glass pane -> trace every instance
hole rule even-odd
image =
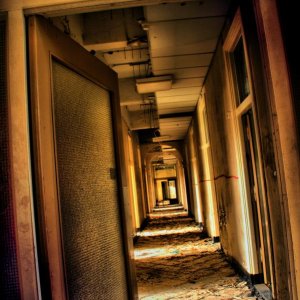
[[[249,84],[247,70],[245,59],[245,54],[244,52],[243,41],[241,37],[235,48],[233,52],[233,57],[235,72],[235,76],[237,88],[237,105],[238,105],[248,96],[250,92],[249,88]]]
[[[64,256],[67,286],[69,299],[127,299],[127,293],[124,257],[120,221],[116,180],[114,176],[115,164],[112,123],[109,93],[102,88],[57,62],[53,62],[53,93],[58,181]]]

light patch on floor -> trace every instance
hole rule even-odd
[[[210,238],[201,238],[201,233],[200,229],[190,217],[177,215],[161,218],[161,216],[151,219],[144,231],[139,234],[135,249],[135,257],[137,268],[138,291],[140,300],[161,299],[161,300],[170,299],[195,299],[218,300],[241,299],[257,299],[251,295],[251,291],[248,287],[246,281],[242,280],[229,265],[220,249],[220,243],[213,244]]]

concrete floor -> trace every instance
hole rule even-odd
[[[244,280],[239,277],[226,261],[218,243],[213,244],[209,238],[204,238],[194,221],[184,212],[178,212],[174,213],[170,212],[166,215],[161,212],[156,214],[152,214],[148,224],[144,230],[139,234],[138,240],[135,246],[135,257],[137,268],[137,275],[139,299],[201,299],[214,300],[245,299],[258,299],[251,295],[251,291]]]

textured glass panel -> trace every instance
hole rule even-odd
[[[238,96],[238,103],[236,104],[239,104],[248,96],[250,92],[249,88],[249,84],[246,65],[245,56],[243,45],[243,41],[241,37],[235,48],[233,52],[233,56],[235,69],[236,80]]]
[[[127,294],[125,266],[121,233],[116,181],[111,175],[111,171],[115,166],[112,125],[110,102],[108,92],[80,75],[56,62],[53,63],[54,114],[60,202],[64,253],[68,293],[70,299],[127,299]]]

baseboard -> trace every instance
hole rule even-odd
[[[236,259],[230,256],[226,255],[226,258],[227,260],[238,274],[247,281],[250,286],[254,287],[254,285],[263,283],[263,275],[262,273],[256,274],[249,274],[239,263]]]
[[[142,232],[145,228],[149,222],[149,218],[145,218],[142,223],[140,227],[141,228],[137,228],[137,231],[134,237],[133,238],[133,244],[135,245],[137,242],[139,238],[140,237],[136,234],[139,232]]]
[[[133,244],[135,245],[137,243],[139,236],[135,235],[133,238]]]
[[[220,242],[220,237],[218,236],[214,236],[213,238],[212,236],[212,241],[213,243],[217,243]]]
[[[148,224],[149,222],[149,218],[145,218],[142,223],[139,229],[139,231],[143,231]]]

